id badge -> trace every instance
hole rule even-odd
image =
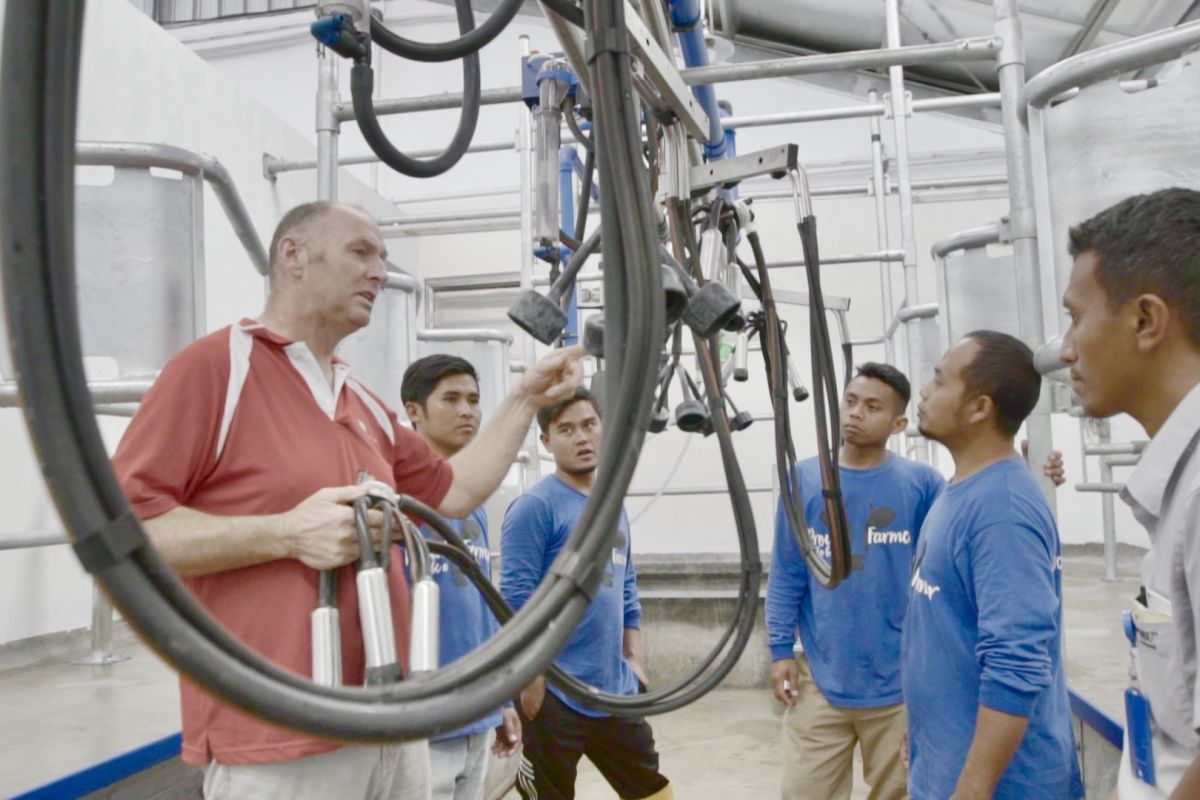
[[[1153,753],[1153,733],[1149,700],[1136,688],[1130,686],[1125,693],[1125,704],[1131,767],[1135,778],[1151,786],[1156,785],[1156,780]]]

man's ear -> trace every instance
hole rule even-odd
[[[900,415],[894,420],[891,433],[894,435],[898,435],[902,433],[907,429],[909,422],[908,418],[904,415]]]
[[[995,414],[995,404],[993,398],[985,394],[980,394],[964,403],[964,410],[967,420],[972,424],[979,424],[993,418]]]
[[[299,276],[302,272],[306,261],[303,244],[299,237],[293,234],[287,234],[281,238],[278,245],[276,263],[280,275]]]
[[[541,443],[548,448],[549,438],[548,432],[541,432],[539,436]]]
[[[1173,316],[1170,308],[1162,298],[1155,294],[1145,294],[1136,298],[1128,304],[1128,311],[1131,315],[1136,337],[1136,346],[1139,353],[1147,353],[1161,345],[1168,335]]]
[[[420,404],[414,401],[409,401],[404,403],[404,409],[410,421],[413,425],[415,429],[419,421],[419,417],[422,415],[423,409]]]

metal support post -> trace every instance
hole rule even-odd
[[[317,199],[323,201],[335,201],[337,196],[338,140],[340,123],[334,109],[338,101],[338,74],[337,59],[323,47],[318,47],[318,86],[316,100],[317,169]]]
[[[579,158],[573,146],[561,149],[559,156],[559,176],[560,222],[562,230],[570,232],[572,236],[578,238],[581,232],[575,229],[574,178],[573,162]],[[567,315],[567,322],[563,332],[563,345],[574,345],[579,341],[578,282],[571,289],[568,302]],[[564,246],[560,252],[561,263],[564,267],[570,259],[572,251]]]
[[[873,168],[872,191],[875,205],[877,244],[879,251],[890,249],[886,195],[884,189],[884,167],[883,146],[879,119],[873,116],[869,120]],[[893,306],[891,262],[881,260],[879,264],[882,305],[882,325],[885,330],[890,326]],[[895,364],[894,343],[888,338],[883,341],[885,352],[885,361],[890,364]],[[872,89],[868,94],[868,101],[873,106],[878,103],[878,93]],[[894,446],[898,447],[899,443],[897,437],[892,437]]]
[[[907,304],[912,308],[920,303],[912,193],[910,159],[907,125],[909,111],[902,65],[889,66],[891,116],[893,121],[899,195],[901,246],[905,253],[903,268]],[[916,379],[920,361],[920,346],[919,323],[914,317],[905,326],[906,336],[907,368],[911,378]],[[886,7],[887,47],[892,49],[901,47],[899,0],[887,0]],[[913,441],[913,450],[918,460],[929,462],[929,445],[922,437]],[[916,419],[914,398],[911,418]]]
[[[1102,496],[1102,513],[1103,545],[1106,581],[1113,581],[1117,579],[1116,554],[1115,505],[1114,494],[1106,491]],[[1104,457],[1100,457],[1100,483],[1105,484],[1113,483],[1112,464]],[[1107,445],[1111,443],[1111,423],[1106,419],[1101,421],[1099,426],[1100,444]]]
[[[90,635],[90,652],[88,656],[70,663],[81,665],[99,666],[115,663],[129,659],[128,655],[114,653],[112,646],[113,624],[113,609],[107,597],[101,590],[98,583],[93,580],[92,605],[92,619]]]
[[[520,178],[520,237],[519,242],[520,286],[522,290],[532,290],[534,285],[533,218],[533,160],[532,113],[522,102],[519,106],[518,143]],[[534,483],[541,473],[538,461],[537,441],[532,425],[526,437],[524,449],[527,459],[520,468],[520,487],[523,491]],[[536,361],[535,343],[532,337],[526,333],[523,338],[522,357],[526,364],[531,365]],[[522,34],[519,38],[519,53],[523,59],[531,53],[530,37]]]
[[[1020,110],[1025,82],[1025,60],[1017,0],[994,0],[995,33],[1003,42],[997,60],[997,71],[1001,94],[1001,108],[1007,165],[1010,203],[1009,228],[1013,249],[1018,296],[1017,301],[1020,334],[1026,344],[1035,349],[1045,340],[1032,172],[1030,142],[1020,120]],[[1044,382],[1037,406],[1026,421],[1026,433],[1029,443],[1029,463],[1037,465],[1043,464],[1053,448],[1050,414],[1051,397],[1048,384]],[[1052,510],[1056,509],[1055,486],[1039,469],[1033,469],[1034,474]]]

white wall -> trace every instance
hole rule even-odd
[[[263,151],[296,158],[314,158],[311,136],[300,134],[236,84],[229,81],[124,0],[92,0],[87,11],[78,131],[79,140],[110,141],[123,140],[165,143],[213,154],[228,168],[262,240],[267,241],[278,218],[289,206],[315,198],[315,185],[304,175],[281,176],[275,184],[262,178]],[[90,622],[91,584],[67,546],[0,552],[0,644],[50,632],[84,627]],[[212,192],[206,191],[204,217],[209,329],[215,329],[262,310],[264,282],[251,266]],[[18,409],[0,409],[0,537],[36,530],[61,531],[62,526],[45,489]],[[390,206],[364,184],[346,175],[342,181],[342,197],[383,214]],[[109,418],[101,424],[111,447],[115,444],[125,423]],[[393,245],[403,259],[404,242]]]

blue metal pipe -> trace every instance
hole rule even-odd
[[[561,147],[559,153],[560,201],[560,219],[562,229],[577,237],[578,231],[574,231],[575,219],[573,175],[575,171],[575,164],[580,161],[575,147]],[[578,342],[578,319],[577,286],[573,285],[571,289],[569,304],[567,311],[567,320],[563,335],[563,344],[570,345]],[[563,265],[567,263],[572,253],[564,244],[559,251]]]
[[[578,156],[578,152],[572,148],[572,154],[571,158],[575,175],[579,177],[581,181],[585,179],[585,166],[583,160]],[[598,203],[600,197],[598,185],[595,179],[595,175],[593,175],[590,192],[591,198],[591,202]],[[577,235],[578,231],[572,231],[572,235]]]
[[[709,65],[707,48],[704,37],[699,0],[670,0],[671,21],[678,33],[684,60],[687,67],[700,67]],[[692,87],[693,94],[700,103],[709,119],[709,139],[704,145],[705,156],[710,160],[724,158],[726,154],[726,141],[715,93],[711,85],[697,85]]]

